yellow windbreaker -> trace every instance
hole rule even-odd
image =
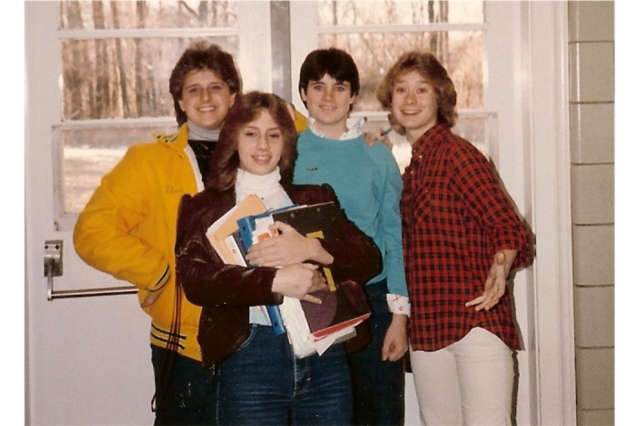
[[[139,288],[138,297],[143,310],[149,314],[152,320],[150,338],[152,344],[165,348],[171,326],[175,300],[175,262],[174,251],[178,205],[183,194],[194,194],[202,189],[202,180],[194,157],[188,145],[187,125],[183,124],[176,135],[156,135],[156,143],[141,143],[130,147],[124,157],[103,179],[78,219],[74,232],[74,246],[79,256],[89,265],[118,279],[125,280]],[[199,344],[196,339],[201,308],[190,303],[183,297],[181,310],[179,346],[179,353],[193,359],[201,360]]]

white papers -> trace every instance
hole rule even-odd
[[[283,302],[280,306],[280,310],[288,335],[291,344],[295,354],[299,358],[304,358],[313,354],[317,353],[321,355],[331,346],[335,343],[343,340],[347,336],[352,337],[355,333],[355,326],[361,322],[361,321],[351,327],[346,328],[318,340],[314,340],[309,328],[306,318],[299,299],[289,297],[285,296]]]

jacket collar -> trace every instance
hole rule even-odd
[[[172,148],[182,151],[188,146],[188,125],[185,121],[180,127],[176,133],[168,134],[155,133],[153,134],[157,142],[163,143]]]

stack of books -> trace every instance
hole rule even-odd
[[[315,304],[285,296],[281,306],[266,306],[275,334],[286,333],[297,357],[303,358],[316,353],[321,355],[332,345],[355,336],[355,327],[371,315],[366,295],[361,285],[352,281],[335,282],[329,267],[320,268],[329,288],[312,294],[322,300],[322,304]],[[250,246],[275,235],[267,228],[275,221],[287,223],[304,236],[316,238],[336,238],[340,236],[337,207],[333,202],[293,207],[268,211],[256,195],[252,194],[246,198],[223,216],[208,229],[207,235],[212,246],[225,263],[249,267],[255,267],[246,261],[245,256]]]

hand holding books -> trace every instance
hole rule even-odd
[[[310,294],[318,291],[327,289],[326,279],[319,273],[317,265],[306,263],[295,263],[282,268],[277,272],[273,282],[272,290],[285,296],[291,297],[315,304],[321,304],[322,300]]]
[[[361,285],[349,280],[338,283],[334,280],[330,267],[335,259],[322,246],[318,239],[327,238],[337,238],[342,234],[337,224],[339,213],[335,204],[329,202],[312,205],[295,206],[261,214],[251,215],[238,219],[239,232],[242,237],[242,244],[252,255],[246,255],[247,262],[254,265],[281,267],[276,276],[291,267],[311,264],[305,262],[317,262],[323,266],[316,271],[321,271],[325,284],[322,288],[315,290],[311,287],[306,289],[307,293],[284,298],[283,304],[279,306],[291,343],[297,356],[302,358],[315,353],[321,354],[331,345],[355,335],[354,327],[369,317],[370,311],[365,293]],[[273,291],[290,296],[277,290],[274,279]],[[311,300],[321,301],[321,303],[306,303]]]
[[[341,230],[337,225],[337,207],[331,202],[305,206],[294,206],[275,211],[267,211],[256,196],[252,194],[210,227],[207,233],[210,243],[226,263],[247,266],[269,266],[278,268],[271,290],[286,296],[281,306],[266,306],[276,334],[287,331],[297,356],[304,357],[316,353],[321,353],[333,344],[353,336],[355,326],[369,317],[370,311],[365,293],[361,285],[352,281],[334,282],[330,266],[335,260],[322,246],[318,238],[338,238]]]
[[[322,248],[320,243],[317,238],[309,238],[302,235],[291,226],[279,221],[269,225],[269,230],[278,238],[267,238],[250,247],[246,257],[249,262],[256,265],[278,267],[309,261],[313,261],[325,265],[330,265],[333,261],[333,257]]]

